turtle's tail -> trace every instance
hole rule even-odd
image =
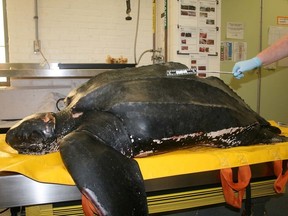
[[[280,128],[275,126],[270,125],[267,127],[263,127],[268,131],[269,131],[268,135],[270,133],[274,134],[274,138],[272,135],[272,143],[275,139],[275,142],[288,142],[288,137],[287,137],[283,135],[282,136],[282,132]]]
[[[271,140],[273,143],[288,142],[288,137],[281,135],[278,136],[271,139]]]
[[[272,126],[265,126],[261,128],[261,136],[260,136],[262,140],[259,140],[259,143],[267,143],[267,144],[271,143],[275,143],[288,142],[288,137],[281,135],[281,131],[278,127]]]

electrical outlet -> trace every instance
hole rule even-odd
[[[34,53],[36,53],[40,52],[41,47],[40,40],[34,40]]]

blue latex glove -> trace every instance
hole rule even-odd
[[[257,57],[255,57],[253,58],[248,60],[237,62],[234,66],[232,71],[235,78],[240,79],[244,77],[244,72],[248,71],[261,66],[262,64],[261,60]]]

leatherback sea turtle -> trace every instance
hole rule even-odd
[[[45,113],[35,114],[25,118],[8,131],[6,137],[6,142],[20,153],[27,154],[43,154],[59,150],[64,163],[79,189],[90,201],[100,215],[147,215],[148,211],[145,191],[141,172],[137,163],[133,158],[151,154],[165,152],[200,144],[224,148],[262,143],[269,143],[286,141],[287,139],[279,135],[280,130],[271,126],[268,122],[247,106],[242,99],[218,78],[214,77],[202,78],[193,75],[185,76],[167,76],[165,71],[173,69],[182,69],[187,67],[178,63],[167,63],[141,67],[113,70],[101,73],[70,93],[66,99],[67,107],[57,113]]]

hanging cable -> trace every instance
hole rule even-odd
[[[46,62],[46,64],[47,64],[49,69],[50,69],[50,65],[48,61],[44,55],[41,49],[40,48],[39,52],[44,60],[43,63],[40,64],[44,66]]]
[[[7,208],[1,211],[0,210],[0,214],[1,214],[8,211],[10,208]]]
[[[144,51],[140,56],[136,64],[138,65],[140,61],[144,54],[150,52],[154,52],[154,50],[153,49],[149,49],[149,50]]]
[[[149,50],[145,50],[144,53],[143,51],[139,58],[137,62],[137,66],[139,64],[141,60],[144,55],[145,54],[149,52],[153,53],[151,58],[154,65],[154,63],[162,63],[164,59],[164,56],[161,55],[161,51],[162,53],[161,49],[156,50],[154,49],[147,49]],[[158,53],[158,55],[155,54]]]
[[[58,111],[61,111],[63,108],[60,107],[63,106],[61,107],[65,106],[65,98],[59,98],[56,102],[56,107]],[[59,104],[62,103],[62,105]]]

